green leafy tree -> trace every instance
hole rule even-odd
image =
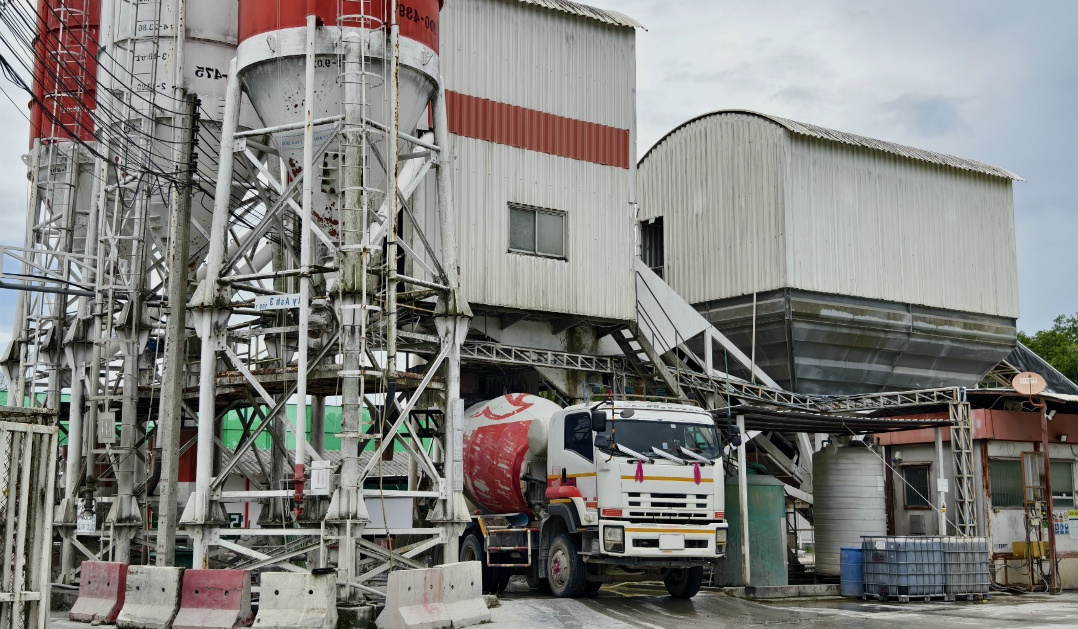
[[[1021,332],[1017,333],[1019,341],[1024,344],[1072,381],[1078,382],[1078,313],[1070,316],[1061,315],[1056,318],[1052,327],[1046,330],[1039,331],[1031,336]]]

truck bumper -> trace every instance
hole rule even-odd
[[[600,520],[599,537],[603,554],[612,557],[692,560],[693,559],[713,560],[725,555],[727,523],[721,522],[682,525],[659,523],[637,523],[613,520]],[[610,541],[616,534],[610,535],[605,531],[608,527],[616,529],[621,527],[624,543],[620,546]]]

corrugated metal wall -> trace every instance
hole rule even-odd
[[[784,233],[784,151],[787,141],[784,129],[746,116],[720,116],[707,118],[688,124],[652,150],[638,170],[641,219],[664,216],[665,244],[665,280],[690,304],[785,287],[786,255]]]
[[[905,159],[861,148],[795,136],[790,139],[788,200],[789,286],[814,291],[863,297],[1018,318],[1017,270],[1012,185],[1010,180]]]
[[[667,281],[692,304],[786,287],[1014,318],[1018,317],[1017,278],[1012,183],[1008,180],[907,159],[877,151],[799,136],[761,117],[742,114],[720,114],[693,121],[663,140],[642,162],[639,176],[642,217],[665,216]]]
[[[460,221],[462,285],[468,300],[474,304],[621,320],[635,318],[634,239],[630,205],[634,159],[627,160],[629,168],[617,168],[456,135],[451,137],[455,164],[456,199]],[[635,155],[635,31],[506,0],[456,0],[447,3],[442,14],[442,71],[449,91],[630,132],[629,155]],[[567,259],[563,260],[508,253],[508,203],[520,203],[567,213]]]
[[[589,122],[625,129],[635,128],[635,33],[632,29],[604,24],[596,21],[509,0],[453,0],[446,3],[441,15],[441,70],[448,88],[452,91]]]

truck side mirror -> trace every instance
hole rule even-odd
[[[739,447],[741,444],[742,438],[741,434],[739,430],[735,428],[731,428],[729,435],[729,442],[732,447]]]
[[[601,432],[605,431],[607,419],[604,411],[599,410],[591,411],[591,427],[594,432]]]

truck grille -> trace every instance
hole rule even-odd
[[[709,494],[685,494],[651,493],[629,492],[628,497],[628,506],[649,510],[659,509],[664,510],[695,511],[695,510],[706,511],[710,510]]]

